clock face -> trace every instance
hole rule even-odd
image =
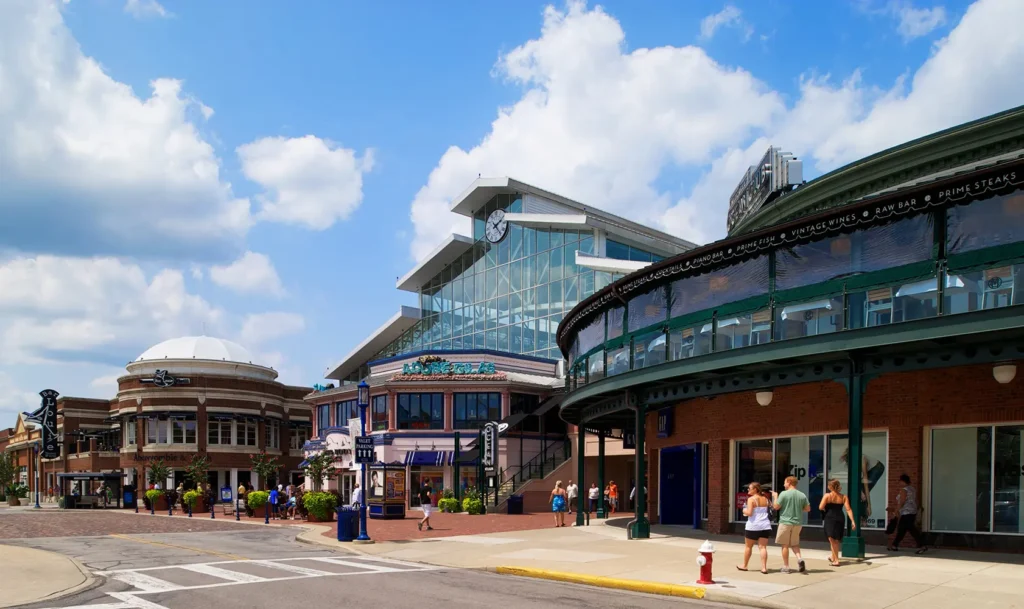
[[[502,210],[494,210],[486,220],[485,233],[486,238],[492,243],[496,243],[504,237],[507,231],[507,220],[505,220],[505,212]]]

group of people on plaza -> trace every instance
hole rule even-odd
[[[566,487],[562,489],[562,481],[557,481],[549,499],[555,518],[555,527],[564,526],[564,516],[566,512],[572,514],[574,508],[580,511],[584,510],[580,499],[578,486],[570,479]],[[605,488],[603,493],[608,510],[608,514],[615,514],[619,506],[619,490],[613,479]],[[598,508],[601,491],[597,482],[593,482],[591,487],[588,491],[587,513],[594,513]],[[630,494],[630,500],[634,499],[636,495],[635,485]]]
[[[790,573],[790,551],[796,557],[798,572],[806,572],[806,565],[800,550],[800,539],[804,514],[812,510],[807,496],[797,488],[798,478],[789,475],[784,482],[784,491],[767,493],[757,481],[748,485],[748,495],[742,511],[747,520],[745,526],[745,545],[742,566],[737,565],[737,570],[746,571],[756,544],[760,557],[761,573],[767,574],[768,542],[772,534],[773,515],[777,515],[776,543],[780,544],[783,564],[782,573]],[[843,494],[841,483],[835,479],[830,479],[827,486],[828,490],[819,503],[825,535],[830,545],[830,566],[840,567],[840,546],[848,516],[852,530],[857,526],[848,496]],[[887,532],[897,534],[888,550],[897,551],[904,536],[909,532],[917,544],[917,554],[928,551],[916,522],[919,511],[914,488],[908,475],[904,474],[899,478],[903,486],[897,494],[895,506],[888,508],[891,518]]]
[[[279,484],[270,490],[267,505],[269,519],[290,520],[298,520],[306,518],[302,505],[303,485],[286,485]],[[239,509],[244,509],[249,517],[255,515],[252,507],[248,505],[248,495],[254,490],[251,484],[240,484],[238,488]]]

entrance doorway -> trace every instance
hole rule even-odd
[[[665,448],[661,450],[660,471],[660,524],[683,525],[700,529],[702,496],[702,446],[697,444],[678,447]]]

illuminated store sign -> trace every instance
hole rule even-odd
[[[454,363],[446,361],[419,361],[403,365],[402,374],[429,375],[471,375],[475,374],[492,375],[496,373],[495,364],[488,362],[482,362],[478,364],[468,363]]]

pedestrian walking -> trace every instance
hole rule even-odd
[[[551,503],[554,515],[556,528],[565,526],[566,496],[566,491],[562,487],[562,481],[556,481],[554,489],[552,490],[549,502]]]
[[[426,526],[427,530],[433,530],[430,524],[430,518],[432,511],[432,490],[429,484],[425,483],[419,493],[419,497],[424,516],[422,520],[417,524],[419,530],[423,530],[423,527]]]
[[[767,545],[771,535],[772,525],[768,515],[769,501],[764,495],[760,483],[752,482],[747,486],[748,497],[744,505],[742,513],[747,519],[744,532],[745,543],[742,566],[735,567],[740,571],[747,571],[754,545],[758,545],[762,574],[767,574],[767,560],[768,556]]]
[[[600,490],[598,487],[596,482],[593,482],[591,487],[588,492],[588,513],[595,513],[597,503],[600,497]]]
[[[272,487],[269,495],[268,500],[271,513],[270,516],[271,519],[278,519],[278,497],[279,493],[278,489]]]
[[[897,493],[896,506],[890,510],[898,518],[895,537],[891,545],[886,548],[890,551],[897,551],[906,533],[910,533],[918,547],[916,554],[924,554],[928,549],[924,541],[924,537],[917,524],[919,509],[916,489],[912,486],[910,477],[906,474],[902,474],[899,479],[903,486]]]
[[[773,492],[773,508],[779,512],[779,523],[776,542],[782,546],[783,567],[780,572],[787,573],[791,572],[789,565],[789,553],[791,549],[797,559],[799,572],[806,572],[806,566],[800,551],[800,536],[803,520],[803,514],[810,512],[810,506],[807,496],[796,488],[798,480],[795,476],[789,476],[785,479],[784,486],[785,490],[781,493]]]
[[[634,502],[636,495],[636,486],[634,485],[631,491],[629,498],[630,502]],[[645,490],[645,496],[647,493],[647,489],[646,485],[644,486]]]
[[[615,513],[618,507],[618,488],[613,479],[609,485],[608,490],[608,494],[610,506],[610,513],[613,514]]]
[[[840,566],[840,544],[845,530],[844,511],[849,516],[852,528],[856,530],[857,526],[849,501],[849,497],[841,493],[841,484],[836,478],[828,481],[828,491],[819,504],[819,509],[823,514],[823,528],[829,543],[831,552],[830,565],[834,567]]]
[[[580,506],[577,505],[578,486],[569,479],[566,489],[567,503],[568,513],[572,514],[574,506],[578,511]]]

